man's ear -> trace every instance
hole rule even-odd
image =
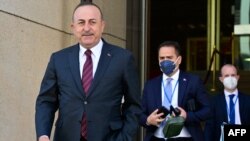
[[[222,84],[223,82],[223,77],[219,77],[219,79],[221,82]]]
[[[237,80],[241,79],[240,78],[240,75],[237,75]]]
[[[73,27],[74,29],[74,25],[73,22],[70,24],[71,32],[74,32]]]
[[[179,65],[180,65],[182,61],[182,56],[179,56],[179,61],[178,59]]]
[[[106,23],[103,19],[102,22],[102,31],[103,33],[106,25]]]

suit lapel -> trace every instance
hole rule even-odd
[[[228,111],[227,103],[225,98],[225,94],[224,93],[220,93],[219,100],[219,102],[223,102],[221,103],[217,103],[220,105],[216,105],[219,109],[220,107],[220,112],[223,117],[223,121],[227,121],[228,123],[228,118],[227,109]]]
[[[77,88],[81,91],[82,95],[78,95],[82,98],[84,95],[85,97],[85,94],[83,90],[82,84],[81,83],[81,79],[79,65],[79,45],[77,44],[73,46],[73,51],[69,53],[69,59],[71,71],[74,79],[76,83]]]
[[[238,96],[239,109],[240,119],[242,124],[245,124],[245,120],[243,119],[245,119],[244,116],[245,118],[244,111],[246,111],[250,109],[245,109],[245,100],[242,96],[240,92],[239,91]]]
[[[178,82],[179,80],[179,87],[178,92],[179,90],[178,94],[179,92],[178,97],[178,105],[180,106],[184,106],[182,104],[186,89],[187,85],[189,81],[186,75],[182,72],[180,72],[179,78]]]
[[[95,75],[89,90],[89,95],[88,93],[87,97],[92,94],[94,89],[95,89],[102,78],[104,73],[106,70],[109,64],[113,54],[112,55],[111,49],[107,43],[105,42],[104,42],[101,54],[98,65]]]
[[[162,90],[161,92],[162,86],[162,74],[160,78],[159,76],[156,82],[157,83],[152,83],[155,84],[154,87],[155,91],[154,89],[155,93],[155,102],[157,103],[155,103],[157,106],[157,108],[162,106]]]

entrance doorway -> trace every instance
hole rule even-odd
[[[149,16],[150,22],[148,28],[149,33],[148,36],[148,52],[147,56],[148,68],[147,74],[148,78],[152,78],[160,73],[158,61],[158,55],[157,48],[160,43],[166,40],[174,40],[179,42],[182,49],[182,55],[183,59],[182,63],[180,67],[182,70],[195,71],[206,71],[208,68],[208,60],[207,33],[208,28],[207,24],[208,10],[208,0],[180,0],[176,1],[160,0],[149,0]],[[229,46],[231,48],[231,35],[233,31],[234,20],[234,16],[232,12],[232,6],[235,0],[221,0],[220,11],[220,18],[221,24],[220,31],[221,38],[220,49],[227,51]],[[231,54],[228,51],[226,55]]]

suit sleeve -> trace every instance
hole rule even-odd
[[[145,124],[147,123],[147,119],[150,114],[155,110],[154,106],[149,103],[152,103],[152,97],[151,99],[150,94],[153,92],[149,92],[150,86],[149,82],[146,82],[144,86],[142,98],[142,114],[141,112],[140,117],[139,124],[148,130],[149,130],[153,133],[158,127],[153,125],[149,125]]]
[[[134,57],[133,59],[132,54],[130,54],[124,67],[125,67],[124,72],[124,82],[125,86],[124,93],[124,102],[122,106],[122,114],[124,119],[123,124],[124,125],[121,132],[116,139],[116,140],[120,140],[121,139],[130,141],[135,134],[139,126],[138,121],[139,115],[141,111],[141,97],[139,81],[138,73],[135,66],[134,61]]]
[[[148,97],[147,99],[148,94],[147,91],[148,93],[147,89],[148,85],[147,87],[148,83],[145,83],[144,90],[143,88],[142,103],[142,113],[141,113],[139,122],[140,124],[141,125],[146,128],[147,127],[149,126],[146,124],[148,115],[150,114],[148,111],[147,105],[147,101]]]
[[[53,56],[54,55],[52,55],[49,62],[44,76],[42,81],[39,94],[36,100],[35,122],[37,138],[41,136],[41,135],[45,135],[50,136],[51,131],[54,119],[54,117],[55,113],[58,108],[58,104],[57,93],[58,92],[57,83],[54,65]]]
[[[199,122],[207,120],[211,115],[211,110],[208,94],[200,78],[198,77],[193,77],[195,78],[191,81],[192,83],[192,87],[190,87],[190,94],[194,94],[193,95],[195,98],[195,103],[197,107],[196,108],[194,111],[188,111],[187,116],[186,122]]]
[[[212,117],[205,122],[204,132],[205,136],[205,141],[214,141],[215,139],[216,134],[220,134],[218,133],[214,133],[218,130],[216,130],[215,119],[215,114],[214,116],[215,112],[215,107],[214,98],[213,101],[210,97],[211,107]],[[216,126],[221,126],[219,125],[218,125]]]

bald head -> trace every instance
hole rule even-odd
[[[231,64],[226,64],[222,66],[221,71],[221,75],[222,77],[229,74],[233,74],[237,75],[237,70],[235,66]]]

